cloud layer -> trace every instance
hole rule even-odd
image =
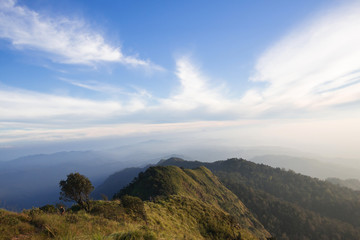
[[[97,82],[82,82],[70,79],[62,79],[70,84],[90,90],[107,93],[109,97],[101,101],[33,92],[0,86],[0,128],[4,133],[0,138],[2,142],[31,139],[35,135],[43,139],[90,137],[155,132],[179,131],[189,129],[194,132],[198,129],[227,128],[228,137],[233,133],[232,127],[237,126],[239,135],[243,131],[242,126],[251,126],[252,132],[247,134],[248,139],[255,134],[271,143],[284,126],[282,120],[275,123],[263,118],[281,119],[286,118],[297,118],[296,124],[288,124],[287,134],[301,124],[300,118],[316,118],[323,112],[334,118],[344,113],[341,108],[347,104],[360,102],[360,4],[355,4],[322,14],[291,31],[270,47],[259,58],[254,68],[254,74],[249,80],[254,83],[254,87],[240,90],[246,94],[234,97],[239,90],[225,88],[226,84],[218,86],[213,84],[211,77],[207,77],[189,58],[183,57],[176,60],[176,68],[174,72],[178,85],[176,89],[169,89],[170,94],[166,97],[159,97],[144,90],[129,92],[124,92],[121,87],[108,85]],[[27,49],[35,49],[53,54],[53,60],[65,63],[92,64],[99,62],[117,62],[129,65],[147,66],[151,63],[136,58],[124,56],[120,49],[107,44],[102,36],[89,29],[84,23],[72,20],[48,18],[26,8],[15,5],[14,1],[7,0],[0,3],[0,37],[9,39],[14,46]],[[345,139],[354,131],[358,131],[359,127],[355,124],[360,117],[356,109],[356,114],[344,116],[343,120],[339,119],[337,123],[331,122],[330,127],[338,127],[348,123]],[[313,132],[324,123],[321,119],[312,125],[307,122],[300,131],[293,130],[294,135],[298,134],[301,141],[309,137],[300,134]],[[289,137],[278,136],[279,145],[282,141],[289,142]],[[124,95],[126,99],[119,100],[115,95]],[[257,129],[268,130],[267,134],[263,134]],[[258,82],[266,83],[259,88]],[[245,118],[253,120],[243,122]]]
[[[121,48],[110,45],[101,34],[94,31],[84,21],[76,19],[71,19],[64,17],[52,17],[46,16],[22,6],[17,5],[15,0],[2,0],[0,3],[0,38],[4,38],[9,40],[13,46],[19,49],[25,49],[41,51],[50,55],[49,57],[54,61],[69,64],[81,64],[92,65],[101,62],[116,62],[127,65],[134,66],[140,66],[154,68],[160,68],[150,62],[131,56],[127,56],[122,53]]]

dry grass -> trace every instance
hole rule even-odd
[[[144,202],[144,208],[147,216],[147,220],[136,219],[121,208],[120,201],[97,201],[93,203],[95,209],[94,213],[87,213],[83,211],[72,212],[68,211],[64,216],[56,213],[45,213],[37,209],[28,210],[21,213],[16,213],[0,210],[0,239],[32,239],[87,240],[89,239],[100,240],[104,239],[109,240],[142,239],[146,240],[163,239],[217,239],[208,236],[204,236],[204,229],[200,220],[206,218],[208,222],[212,218],[217,219],[223,226],[228,225],[228,215],[224,212],[216,208],[210,210],[211,206],[197,200],[176,196],[154,202]],[[109,214],[115,209],[119,215],[115,219],[113,214]],[[236,229],[236,233],[241,232]],[[105,212],[100,212],[100,209]]]

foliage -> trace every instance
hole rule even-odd
[[[150,200],[155,197],[160,195],[167,196],[171,195],[176,193],[176,185],[173,184],[173,176],[167,171],[162,171],[161,167],[151,167],[145,172],[140,172],[138,178],[134,178],[134,180],[126,187],[121,190],[121,191],[114,195],[114,199],[119,198],[124,195],[131,195],[140,197],[143,200]]]
[[[46,205],[45,205],[39,208],[41,211],[48,213],[58,213],[58,209],[53,205],[48,204]]]
[[[127,195],[125,195],[121,197],[121,203],[123,207],[124,207],[128,214],[130,214],[136,218],[137,217],[146,221],[146,213],[144,208],[144,204],[142,200],[138,197],[131,196]]]
[[[119,201],[92,201],[91,204],[91,208],[90,213],[93,215],[100,216],[107,219],[120,222],[124,221],[124,209],[120,203]]]
[[[92,192],[94,188],[89,179],[83,175],[80,174],[76,172],[77,173],[72,173],[68,175],[66,180],[61,180],[59,184],[59,185],[61,189],[60,196],[60,200],[69,201],[76,201],[79,206],[87,211],[91,210],[90,209],[89,200],[89,196],[91,192]]]

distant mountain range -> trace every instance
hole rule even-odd
[[[54,203],[59,202],[59,181],[66,178],[67,174],[74,172],[79,172],[89,177],[95,186],[99,184],[116,169],[121,169],[125,167],[133,166],[134,163],[121,161],[112,156],[100,152],[90,151],[74,151],[72,152],[62,152],[51,154],[32,155],[5,162],[0,162],[0,207],[4,207],[8,209],[17,210],[39,206],[49,203]]]
[[[265,164],[274,167],[284,168],[288,170],[292,170],[299,173],[313,177],[324,179],[332,177],[344,179],[351,178],[360,179],[360,169],[355,167],[350,167],[342,165],[340,161],[338,164],[332,163],[323,162],[312,158],[301,157],[297,157],[286,155],[262,155],[250,159],[252,162]]]
[[[326,181],[340,186],[349,188],[356,191],[360,191],[360,181],[357,179],[347,179],[343,180],[338,178],[327,178]]]

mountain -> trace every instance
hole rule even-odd
[[[292,171],[286,171],[260,164],[256,164],[242,159],[230,159],[226,161],[219,161],[212,164],[209,167],[230,190],[234,192],[265,226],[271,233],[281,239],[358,239],[359,234],[360,198],[360,194],[349,189],[336,186],[323,181],[296,173]]]
[[[148,168],[145,172],[141,173],[134,181],[115,195],[115,198],[120,198],[125,195],[137,196],[144,200],[151,200],[163,197],[172,199],[174,196],[179,200],[187,202],[201,203],[205,207],[212,209],[216,209],[224,211],[226,215],[232,216],[236,221],[238,227],[242,230],[240,235],[252,236],[258,239],[265,239],[271,235],[266,231],[262,225],[236,196],[223,185],[211,171],[204,167],[200,167],[196,169],[186,169],[173,166],[157,166]]]
[[[104,194],[108,198],[112,198],[114,194],[118,192],[118,190],[124,187],[134,179],[139,173],[144,171],[154,165],[148,165],[144,167],[133,168],[135,167],[130,168],[126,168],[117,172],[116,172],[111,175],[102,183],[97,187],[95,189],[92,195],[95,199],[101,199]],[[171,158],[159,160],[155,165],[160,166],[170,166],[168,165],[180,166],[186,168],[191,168],[195,166],[194,163],[198,166],[202,166],[204,163],[197,161],[186,161],[181,158],[177,157],[169,157]]]
[[[24,208],[30,208],[34,206],[41,206],[48,203],[54,203],[58,202],[59,192],[58,184],[61,179],[65,179],[67,175],[72,172],[79,172],[87,176],[95,186],[104,181],[104,179],[116,169],[121,169],[131,165],[132,163],[120,161],[115,157],[100,152],[92,151],[74,151],[72,152],[60,152],[52,154],[48,154],[32,155],[5,162],[0,162],[0,207],[18,211]]]
[[[360,181],[357,179],[347,179],[343,180],[338,178],[327,178],[326,181],[331,183],[337,185],[349,188],[356,191],[360,191]]]
[[[296,172],[313,177],[324,179],[331,177],[342,178],[355,178],[360,179],[360,169],[352,167],[344,166],[340,164],[319,161],[312,158],[298,157],[291,156],[287,155],[264,155],[251,158],[250,161],[261,164],[265,164],[276,168],[277,167],[281,168],[290,169]]]
[[[210,163],[195,161],[187,161],[177,158],[171,158],[159,162],[159,165],[173,165],[186,168],[195,168],[204,166],[212,171],[224,185],[236,195],[243,202],[270,233],[280,239],[357,239],[360,234],[360,193],[346,188],[334,185],[325,181],[295,173],[294,171],[275,168],[262,164],[258,164],[242,159],[229,159],[225,161],[218,161]],[[129,176],[126,182],[120,183],[124,185],[128,184],[133,178]],[[118,172],[113,175],[115,176],[122,173]]]
[[[35,208],[18,213],[11,212],[0,209],[0,239],[107,239],[111,240],[124,239],[154,240],[161,239],[237,240],[264,240],[270,238],[270,235],[239,199],[221,183],[211,171],[203,167],[192,170],[171,166],[158,166],[149,168],[119,193],[114,201],[90,201],[90,212],[85,212],[75,205],[63,214],[58,214],[54,206],[48,205],[41,208]],[[143,199],[135,196],[140,195]]]

